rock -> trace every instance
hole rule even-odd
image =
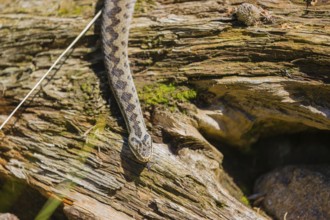
[[[312,219],[323,220],[330,219],[330,211],[329,207],[330,195],[330,165],[316,166],[285,166],[287,167],[277,169],[263,176],[256,182],[255,189],[255,194],[265,196],[261,203],[262,205],[268,213],[278,219],[303,219],[314,220]]]

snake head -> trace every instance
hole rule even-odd
[[[128,143],[131,150],[135,156],[139,161],[143,163],[147,163],[150,159],[152,155],[153,151],[152,141],[151,136],[147,133],[144,135],[142,135],[142,138],[137,137],[134,133],[129,134],[129,138]]]

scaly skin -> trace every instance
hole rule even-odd
[[[146,128],[138,97],[131,73],[129,65],[127,49],[129,29],[130,24],[134,10],[135,0],[105,0],[105,4],[102,19],[102,39],[105,65],[107,70],[111,87],[125,121],[129,134],[128,145],[135,156],[140,162],[145,163],[149,161],[152,155],[152,140]]]

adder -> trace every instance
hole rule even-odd
[[[128,55],[127,51],[129,28],[134,10],[135,0],[105,0],[102,18],[102,40],[104,56],[104,60],[111,88],[124,118],[129,134],[128,143],[131,150],[139,162],[145,163],[150,160],[153,150],[151,137],[146,128],[136,89],[134,84],[129,65]]]

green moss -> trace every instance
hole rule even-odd
[[[82,83],[84,84],[80,84],[82,85],[80,86],[82,91],[85,93],[90,94],[92,93],[92,89],[91,85],[87,83]]]
[[[197,91],[191,90],[184,90],[186,91],[179,92],[175,94],[174,94],[176,99],[181,101],[183,102],[191,100],[196,98],[197,93],[195,92]]]
[[[193,90],[186,87],[180,86],[182,87],[178,87],[173,84],[154,84],[152,85],[148,85],[144,87],[143,87],[142,91],[139,92],[139,97],[142,103],[146,104],[147,106],[154,105],[163,104],[161,105],[174,106],[178,102],[187,102],[192,100],[197,97],[197,92]]]
[[[81,15],[83,11],[83,7],[75,7],[72,12],[72,14],[77,15]]]
[[[155,6],[155,1],[153,0],[137,0],[136,4],[135,5],[135,10],[136,12],[140,12],[144,13],[148,11],[151,8]]]
[[[100,115],[97,119],[92,134],[94,135],[96,133],[101,132],[105,129],[106,125],[106,121],[108,116],[106,115]]]
[[[246,205],[249,206],[250,206],[250,204],[248,198],[246,196],[242,196],[241,198],[241,202]]]
[[[90,11],[90,8],[85,6],[81,6],[67,7],[66,5],[64,6],[59,8],[58,12],[57,12],[59,16],[67,16],[69,15],[74,16],[83,15],[86,11]]]
[[[147,104],[148,105],[165,104],[169,104],[170,100],[170,94],[175,91],[175,87],[172,85],[158,84],[160,85],[151,85],[145,86],[143,89],[143,93],[139,96],[141,97],[141,101]]]
[[[23,8],[20,8],[16,10],[16,13],[21,14],[29,14],[29,11]]]
[[[67,8],[60,8],[58,11],[58,15],[62,16],[65,15],[69,14],[69,9]]]

